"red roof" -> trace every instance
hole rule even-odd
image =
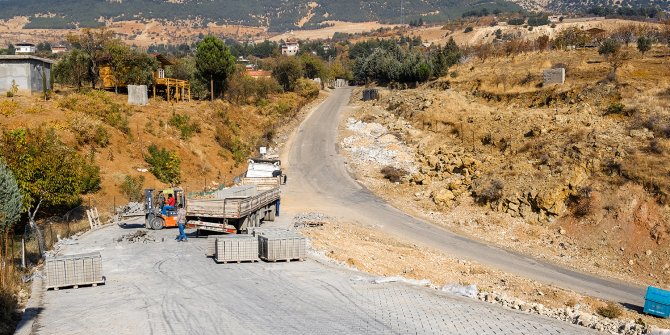
[[[259,70],[247,70],[246,73],[247,74],[252,77],[270,77],[272,73],[271,71]]]

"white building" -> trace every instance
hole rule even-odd
[[[53,54],[57,54],[67,52],[67,47],[60,45],[56,45],[51,47],[51,51]]]
[[[15,46],[15,52],[16,54],[20,54],[35,53],[36,51],[36,46],[31,43],[27,43],[23,42],[25,43],[17,43]]]
[[[281,49],[282,55],[289,56],[295,56],[299,51],[299,43],[294,41],[286,41],[281,47]]]

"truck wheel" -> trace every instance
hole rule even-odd
[[[152,220],[151,225],[154,230],[160,230],[164,228],[165,223],[164,219],[160,218],[161,217],[157,217]]]

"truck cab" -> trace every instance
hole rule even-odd
[[[244,177],[250,178],[263,177],[277,177],[282,175],[281,166],[281,161],[278,159],[254,158],[248,160],[248,167]]]

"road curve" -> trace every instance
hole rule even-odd
[[[298,128],[289,147],[287,166],[289,182],[283,193],[282,203],[288,210],[308,207],[328,214],[382,227],[385,231],[417,244],[436,248],[447,252],[455,257],[473,260],[510,273],[604,299],[641,306],[643,302],[644,288],[613,280],[606,279],[573,270],[457,235],[443,228],[412,217],[394,208],[362,186],[348,173],[344,159],[338,154],[337,133],[342,110],[347,107],[351,94],[351,87],[335,90]]]

